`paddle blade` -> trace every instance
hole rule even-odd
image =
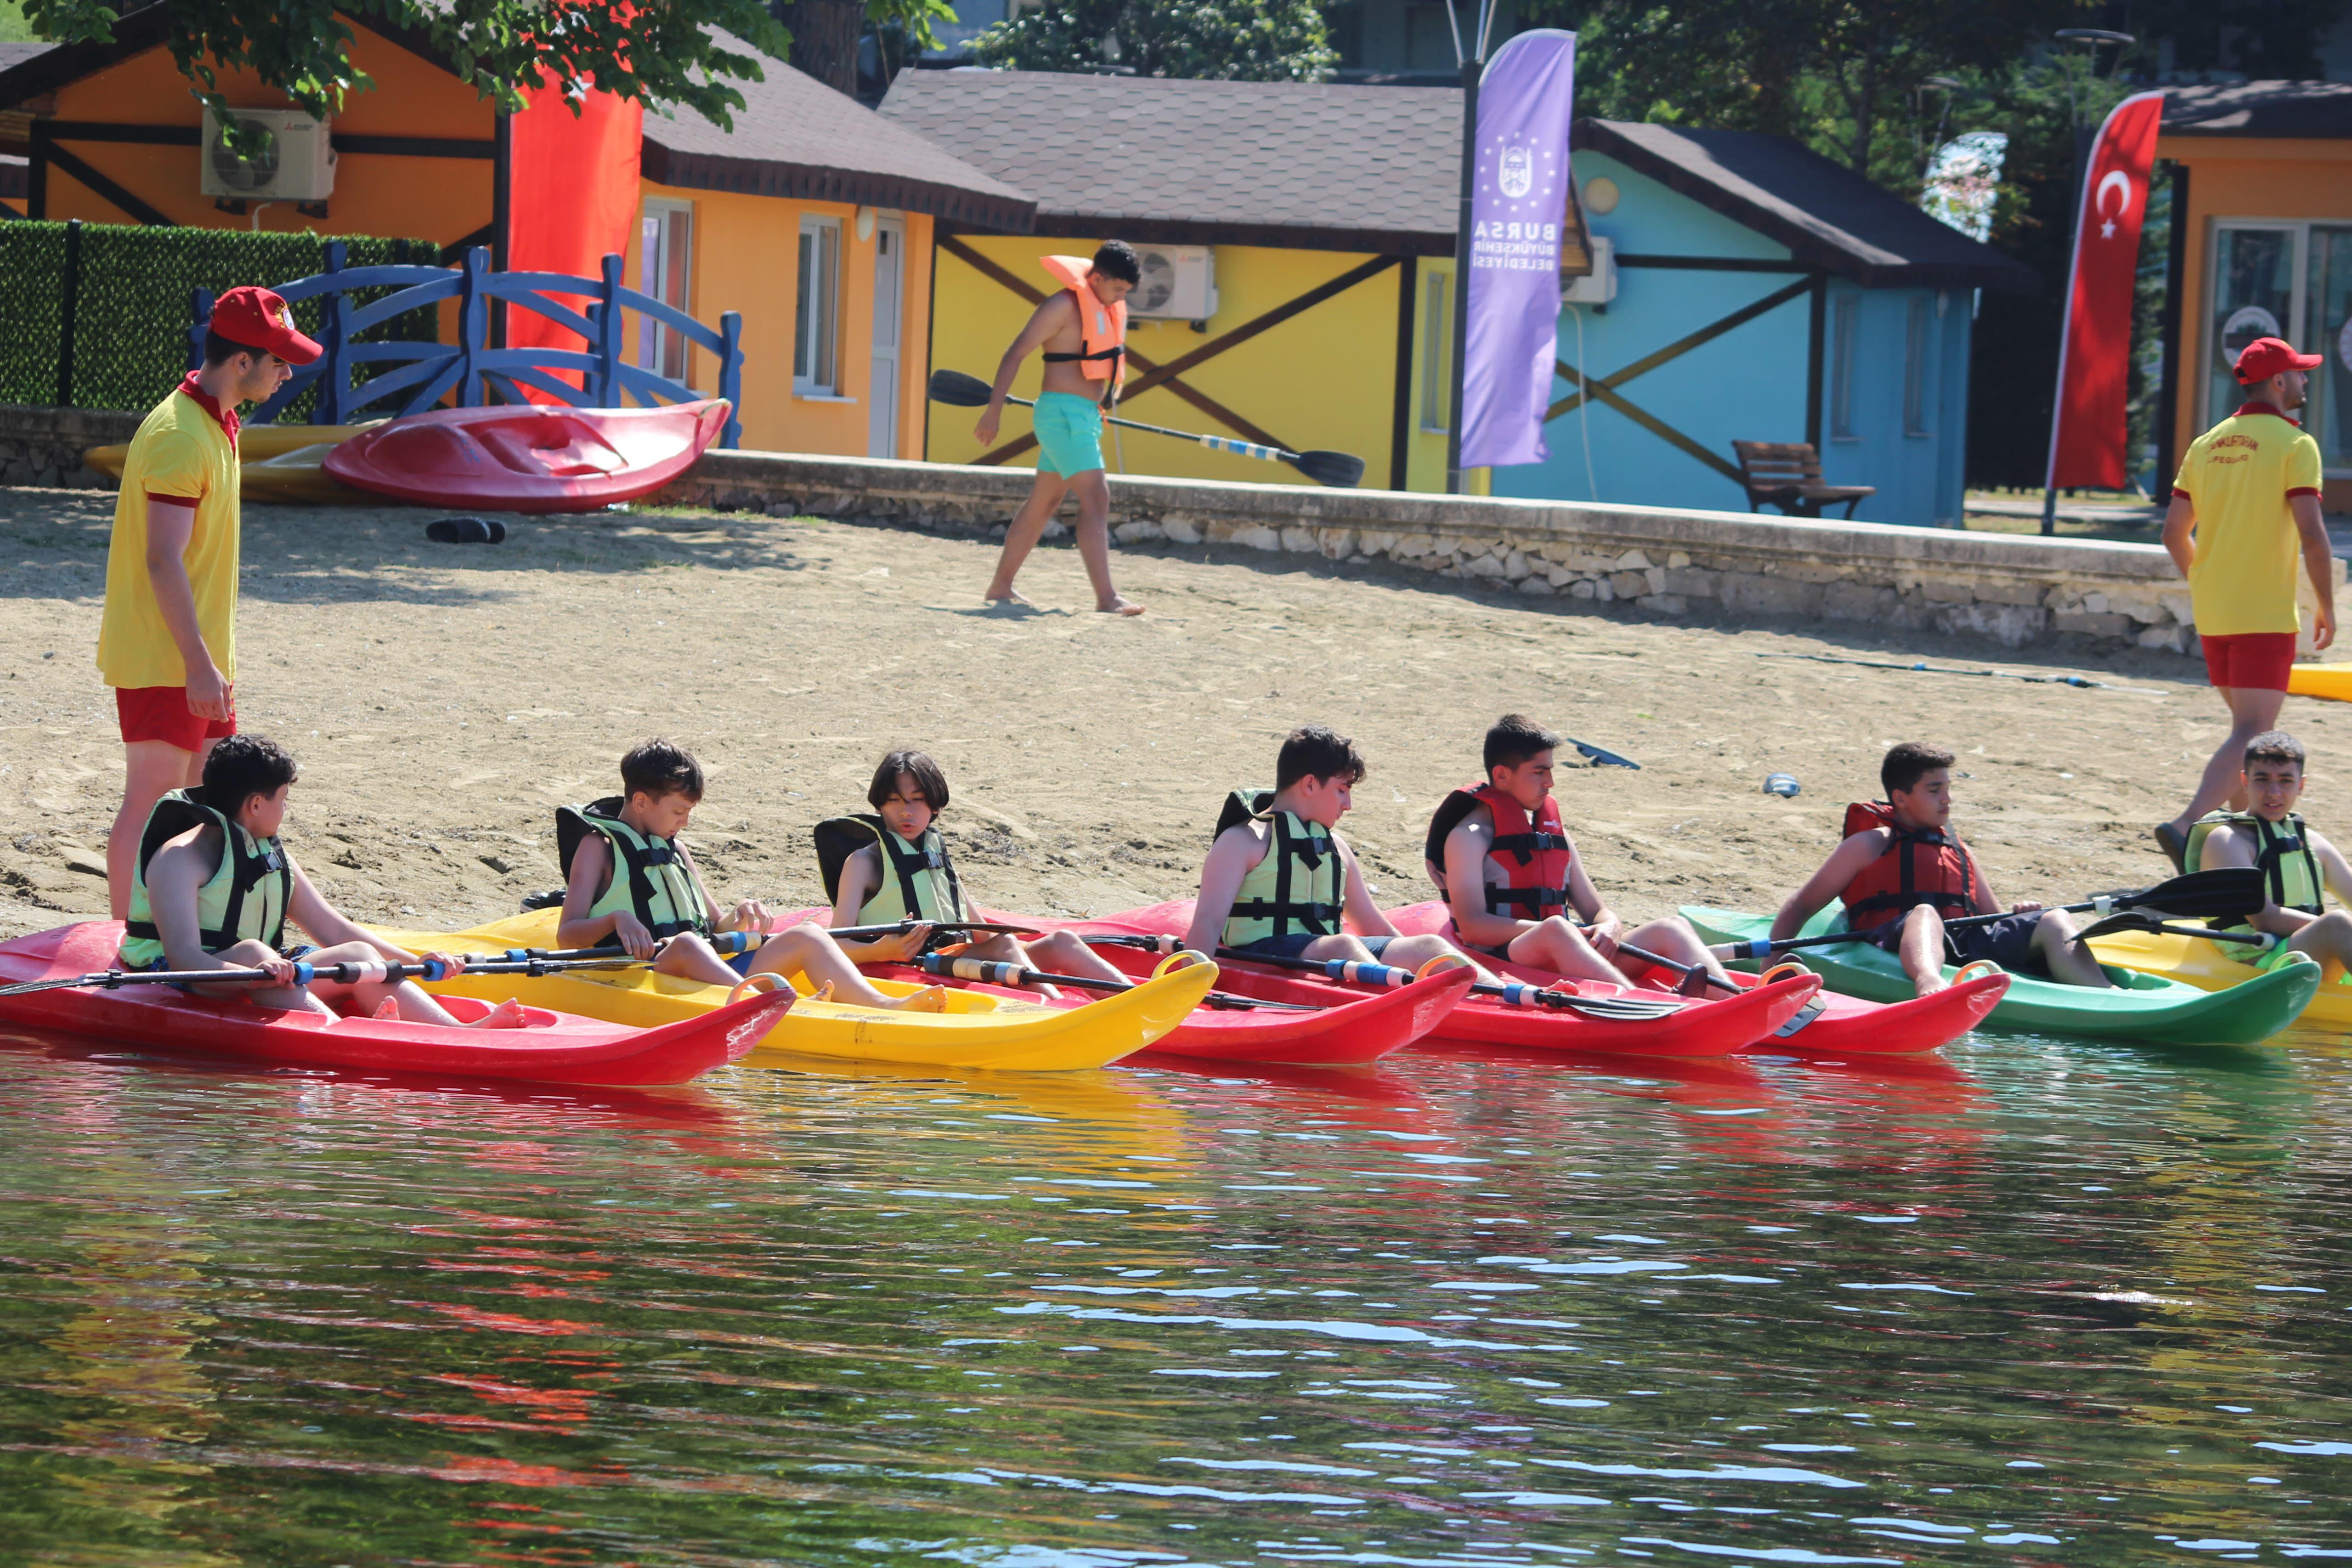
[[[950,369],[940,369],[931,374],[928,389],[930,399],[958,406],[984,407],[989,403],[991,389],[987,384],[969,374]]]
[[[1614,752],[1570,737],[1570,744],[1595,766],[1615,766],[1640,771],[1641,764]]]
[[[2124,932],[2152,932],[2161,930],[2160,922],[2149,914],[2135,910],[2118,911],[2085,926],[2075,934],[2074,940],[2078,944],[2101,937]]]
[[[2189,919],[2234,918],[2259,912],[2267,900],[2263,874],[2256,868],[2220,868],[2180,876],[2137,893],[2117,896],[2115,902]]]
[[[1357,488],[1367,467],[1363,458],[1347,453],[1327,450],[1309,450],[1283,459],[1319,484],[1332,488]]]

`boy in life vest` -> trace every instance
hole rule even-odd
[[[704,888],[690,853],[679,837],[704,793],[703,772],[691,754],[664,739],[644,742],[621,759],[625,795],[557,811],[559,856],[567,878],[557,936],[560,948],[614,947],[649,963],[656,973],[731,987],[743,976],[762,972],[806,978],[835,1002],[896,1010],[940,1011],[944,992],[933,986],[899,998],[877,991],[822,928],[810,921],[772,935],[772,919],[759,900],[742,900],[723,915]],[[710,935],[745,930],[767,938],[740,973],[714,950]]]
[[[1624,934],[1621,918],[1601,899],[1563,824],[1552,787],[1559,736],[1520,714],[1502,717],[1486,734],[1483,755],[1487,783],[1449,794],[1433,816],[1424,844],[1426,867],[1454,917],[1446,935],[1468,950],[1574,978],[1624,984],[1630,978],[1614,965],[1620,940],[1679,963],[1698,965],[1723,980],[1721,967],[1694,930],[1677,916],[1656,921]],[[1628,960],[1636,972],[1648,966]]]
[[[2198,820],[2189,829],[2184,858],[2185,870],[2256,867],[2264,871],[2268,901],[2261,911],[2228,929],[2258,931],[2286,939],[2273,953],[2303,952],[2326,964],[2352,968],[2352,915],[2326,911],[2324,895],[2331,888],[2340,900],[2352,902],[2352,864],[2294,811],[2305,786],[2305,752],[2301,744],[2282,731],[2257,734],[2244,751],[2242,784],[2249,805],[2244,812],[2216,811]],[[2248,945],[2223,942],[2222,952],[2251,963],[2260,956]]]
[[[383,960],[414,964],[420,956],[373,937],[323,900],[278,837],[299,768],[291,755],[264,736],[239,733],[216,742],[206,755],[199,786],[168,792],[151,808],[138,847],[121,962],[127,969],[184,971],[259,968],[270,972],[274,984],[193,984],[192,993],[268,1007],[339,1016],[345,1012],[457,1027],[519,1027],[524,1020],[511,1000],[470,1025],[462,1025],[415,983],[312,981],[307,988],[296,984],[295,957],[319,965]],[[323,946],[284,948],[285,927],[289,920]],[[455,954],[430,953],[455,973],[465,966]]]
[[[836,929],[908,921],[919,922],[910,931],[866,942],[843,942],[842,951],[858,963],[908,962],[934,943],[931,921],[977,919],[935,823],[950,802],[950,787],[937,761],[919,750],[898,750],[887,754],[877,768],[866,796],[877,813],[820,822],[814,831],[822,875],[833,901],[832,924]],[[963,952],[971,957],[1022,964],[1038,970],[1128,984],[1129,978],[1100,958],[1075,934],[1062,931],[1025,943],[1006,932],[971,942]],[[935,933],[961,943],[961,932]]]
[[[1400,934],[1374,902],[1350,848],[1335,829],[1367,767],[1350,740],[1322,725],[1294,730],[1279,749],[1274,791],[1235,790],[1228,798],[1203,868],[1186,947],[1213,956],[1221,946],[1248,956],[1371,961],[1412,970],[1440,955],[1467,956],[1441,936]]]
[[[1844,902],[1849,928],[1868,934],[1876,946],[1897,954],[1918,995],[1945,988],[1944,964],[1990,961],[2008,972],[2097,989],[2111,984],[2091,953],[2074,940],[2074,924],[2068,913],[2027,901],[2003,906],[1997,900],[1971,851],[1950,831],[1952,753],[1921,742],[1904,742],[1888,751],[1880,768],[1886,801],[1849,805],[1843,840],[1818,871],[1780,908],[1769,932],[1774,941],[1796,936],[1810,918],[1834,898]],[[1947,929],[1946,921],[1997,913],[2001,920]]]
[[[1123,374],[1127,295],[1140,279],[1140,261],[1129,246],[1115,239],[1103,244],[1090,259],[1050,255],[1040,260],[1061,287],[1039,306],[1001,360],[989,401],[974,428],[982,446],[992,447],[1013,380],[1029,353],[1042,350],[1043,383],[1032,414],[1039,452],[1033,489],[1009,524],[1000,559],[985,596],[991,603],[1027,606],[1031,603],[1014,587],[1014,579],[1066,494],[1076,493],[1080,507],[1076,540],[1101,613],[1140,615],[1144,606],[1118,594],[1109,566],[1108,494],[1102,454],[1102,410],[1115,406]]]

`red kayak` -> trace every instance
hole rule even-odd
[[[1313,1010],[1230,1008],[1206,1004],[1149,1047],[1149,1052],[1226,1063],[1328,1067],[1361,1066],[1377,1060],[1430,1034],[1464,996],[1473,977],[1467,971],[1431,976],[1402,988],[1371,994],[1318,984],[1292,984],[1286,978],[1252,974],[1227,985],[1221,972],[1220,990],[1257,999],[1303,1005]],[[904,964],[861,964],[871,977],[918,984],[939,984],[1034,1002],[1047,1000],[1034,991],[938,976]],[[1102,948],[1100,957],[1138,980],[1149,978],[1160,957],[1133,950]],[[1037,930],[1111,928],[1101,922],[1066,921],[984,910],[981,918]],[[779,917],[786,925],[804,919],[825,924],[830,911],[812,909]],[[1065,991],[1058,1005],[1082,1007],[1090,997]]]
[[[731,407],[725,399],[708,399],[658,407],[584,409],[532,405],[436,410],[391,420],[335,446],[323,459],[327,473],[346,485],[420,504],[534,513],[586,511],[645,496],[684,473],[724,429]]]
[[[790,990],[767,993],[681,1023],[646,1031],[528,1006],[523,1028],[480,1030],[274,1009],[188,995],[167,984],[63,989],[0,998],[0,1021],[101,1039],[143,1050],[236,1058],[278,1065],[399,1072],[424,1072],[547,1083],[641,1087],[681,1084],[748,1054],[793,1002]],[[0,944],[0,986],[115,969],[123,927],[110,920],[66,926]],[[440,1004],[461,1019],[482,1016],[490,1003],[445,996]]]
[[[1568,994],[1582,1004],[1561,1006],[1468,995],[1428,1036],[1432,1041],[1520,1047],[1584,1054],[1673,1058],[1720,1057],[1771,1036],[1801,1013],[1821,990],[1820,977],[1809,973],[1759,986],[1738,996],[1703,1000],[1669,996],[1651,988],[1586,982],[1546,981],[1540,988]],[[1127,912],[1091,924],[1099,927],[1125,927],[1180,937],[1190,928],[1192,902],[1184,899]],[[1221,985],[1236,991],[1275,976],[1327,994],[1361,995],[1360,990],[1301,973],[1260,967],[1220,958]]]
[[[1830,1055],[1906,1054],[1931,1051],[1968,1032],[1993,1010],[2009,987],[2010,975],[1999,973],[1980,977],[1927,996],[1882,1005],[1825,990],[1769,1037],[1750,1043],[1749,1049]],[[1432,900],[1385,911],[1400,932],[1445,934],[1451,924],[1450,912],[1443,902]],[[1530,984],[1549,984],[1558,977],[1528,965],[1489,959],[1487,967]],[[1635,980],[1643,987],[1671,994],[1680,976],[1645,965]],[[1744,989],[1753,990],[1761,983],[1759,975],[1734,973],[1729,977]]]

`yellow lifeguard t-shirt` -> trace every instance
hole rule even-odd
[[[121,689],[185,686],[184,664],[161,615],[146,567],[146,500],[149,496],[194,500],[196,512],[184,558],[204,642],[224,676],[235,679],[235,619],[239,563],[239,467],[235,448],[218,419],[184,390],[175,390],[143,420],[129,448],[114,517],[97,661],[106,685]]]
[[[2248,403],[2196,440],[2185,455],[2173,491],[2191,501],[2195,518],[2193,559],[2189,575],[2195,626],[2201,637],[2299,631],[2296,574],[2301,545],[2288,498],[2321,494],[2322,461],[2316,440],[2267,403]]]

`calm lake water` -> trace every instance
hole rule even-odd
[[[191,1069],[103,1053],[0,1048],[0,1562],[56,1564],[949,1563],[1034,1568],[1180,1563],[2077,1563],[2352,1558],[2347,1059],[2336,1043],[2216,1058],[1994,1036],[1908,1070],[1770,1063],[1691,1068],[1412,1052],[1377,1073],[1237,1078],[1148,1067],[1053,1079],[876,1079],[736,1068],[674,1095],[581,1094]]]

